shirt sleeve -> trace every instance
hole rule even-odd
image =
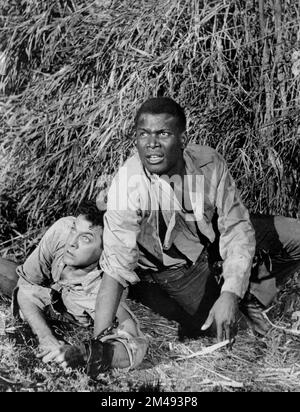
[[[54,256],[58,242],[59,233],[62,227],[64,227],[63,223],[63,219],[60,219],[46,231],[35,250],[31,253],[24,263],[23,265],[17,267],[17,272],[20,278],[19,281],[19,285],[23,285],[27,283],[45,286],[49,286],[52,282],[52,277],[51,272]]]
[[[104,217],[103,250],[100,261],[101,269],[108,275],[114,278],[126,288],[129,284],[134,284],[140,280],[134,271],[138,263],[139,253],[137,242],[140,231],[141,217],[139,212],[137,192],[133,190],[130,194],[127,184],[122,184],[118,174],[114,179],[108,192],[107,201],[107,210]]]
[[[242,298],[248,288],[251,271],[252,263],[255,251],[255,233],[250,220],[249,214],[241,200],[234,181],[223,158],[220,155],[220,178],[217,191],[217,199],[216,203],[218,211],[218,226],[220,233],[220,255],[224,261],[223,266],[223,271],[224,283],[221,292],[225,291],[232,292]]]

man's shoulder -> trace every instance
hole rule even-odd
[[[144,169],[141,161],[137,152],[136,152],[128,158],[126,160],[123,164],[124,165],[120,166],[113,180],[115,181],[119,181],[124,182],[129,180],[130,179],[134,178],[138,181],[144,174]]]
[[[67,217],[63,217],[54,222],[50,228],[60,231],[64,230],[66,228],[71,228],[72,225],[75,220],[75,217],[73,216],[65,216]]]
[[[142,173],[143,171],[143,167],[141,161],[137,152],[135,152],[126,160],[119,170],[125,171],[124,170],[126,169],[127,172],[132,173]]]
[[[108,190],[107,195],[107,209],[118,207],[121,207],[121,202],[129,197],[132,199],[137,199],[140,195],[141,191],[147,191],[147,185],[145,185],[145,174],[143,166],[137,152],[134,155],[127,159],[124,163],[119,169],[113,180]],[[98,194],[97,203],[98,208],[101,208],[103,203],[103,194],[99,195]],[[122,207],[126,208],[125,203]]]
[[[51,225],[45,234],[45,237],[52,240],[52,241],[56,243],[67,238],[69,234],[70,230],[75,219],[75,217],[71,216],[67,216],[59,219]]]
[[[49,279],[53,278],[52,265],[54,261],[58,262],[62,255],[62,251],[65,245],[66,240],[70,232],[70,229],[75,218],[71,216],[67,216],[59,219],[53,224],[52,224],[44,234],[38,245],[27,258],[23,265],[18,266],[17,271],[18,275],[30,283],[33,284],[43,285],[44,283],[49,284]]]
[[[204,163],[210,161],[215,161],[215,160],[220,158],[220,154],[213,148],[209,146],[205,145],[195,144],[192,143],[187,145],[185,151],[196,158]]]
[[[185,150],[185,154],[192,160],[195,166],[200,168],[211,165],[222,164],[224,161],[223,157],[213,148],[209,146],[197,144],[188,144]]]

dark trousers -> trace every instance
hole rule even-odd
[[[171,320],[175,320],[188,331],[191,336],[196,335],[205,321],[212,306],[220,294],[221,284],[219,280],[214,274],[212,270],[215,261],[220,259],[217,240],[208,250],[208,256],[203,256],[193,266],[170,270],[166,270],[159,273],[145,274],[147,280],[143,278],[143,273],[139,273],[142,282],[130,287],[129,298],[139,301],[161,315]],[[250,279],[249,290],[264,306],[269,305],[276,295],[278,284],[282,283],[300,269],[300,222],[294,219],[275,216],[251,215],[251,220],[256,236],[256,257]]]

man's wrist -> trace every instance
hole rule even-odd
[[[48,335],[38,336],[39,344],[41,345],[54,344],[52,343],[57,344],[55,343],[59,344],[59,341],[51,334],[46,334]]]
[[[234,299],[238,304],[241,300],[240,296],[233,292],[229,291],[224,290],[226,291],[222,291],[221,294],[222,295],[226,295],[233,299]]]
[[[98,335],[93,338],[93,340],[100,341],[101,341],[101,339],[107,336],[112,334],[114,330],[118,327],[119,323],[117,319],[118,318],[115,318],[112,324],[108,327],[103,330]]]

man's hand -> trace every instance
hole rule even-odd
[[[236,333],[236,326],[238,310],[238,296],[233,293],[229,292],[223,292],[213,306],[205,323],[200,330],[206,330],[215,322],[217,330],[217,337],[218,343],[226,339],[231,340],[233,339]]]
[[[67,345],[63,342],[58,340],[52,335],[44,338],[40,340],[39,348],[41,352],[37,354],[37,358],[42,358],[43,363],[47,363],[53,361],[59,364],[64,368],[68,366],[65,360],[65,352],[69,345]]]

